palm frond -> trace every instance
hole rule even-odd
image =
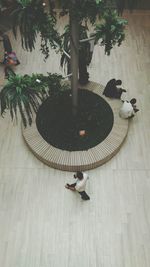
[[[21,117],[24,127],[28,126],[27,125],[27,120],[25,116],[23,107],[22,106],[22,102],[18,101],[18,105]]]
[[[32,74],[31,76],[27,75],[22,76],[17,74],[9,74],[8,81],[1,91],[0,93],[0,97],[1,115],[4,115],[5,111],[9,109],[12,120],[17,119],[17,112],[19,111],[24,126],[31,125],[33,117],[33,112],[36,113],[41,103],[49,96],[54,97],[59,94],[62,88],[64,91],[64,86],[61,85],[62,75],[48,73],[47,77],[42,74]]]

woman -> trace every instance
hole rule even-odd
[[[13,49],[12,48],[10,40],[8,36],[9,35],[3,34],[3,40],[4,52],[5,50],[4,54],[4,58],[3,63],[5,65],[16,65],[20,64],[20,63],[17,57],[15,52],[11,50]]]

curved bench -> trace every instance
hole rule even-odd
[[[114,99],[109,99],[102,95],[104,88],[103,86],[97,83],[93,82],[89,82],[85,87],[79,86],[79,88],[86,89],[90,90],[104,98],[108,102],[111,107],[113,111],[114,117],[114,123],[111,131],[104,141],[96,146],[85,151],[65,151],[54,147],[47,143],[42,137],[38,131],[36,126],[35,119],[32,124],[32,125],[25,128],[22,125],[22,133],[26,143],[35,156],[44,163],[54,168],[67,171],[73,171],[82,170],[82,171],[95,168],[103,164],[113,157],[119,150],[123,143],[127,135],[128,129],[128,120],[121,119],[119,116],[119,110],[121,105],[121,101]]]

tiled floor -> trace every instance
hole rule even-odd
[[[87,192],[92,199],[87,202],[83,202],[78,194],[68,191],[64,187],[65,183],[71,181],[72,173],[55,170],[43,164],[30,152],[25,144],[21,135],[20,123],[13,125],[7,113],[5,119],[0,118],[0,266],[7,267],[78,267],[150,267],[150,150],[149,146],[150,138],[150,110],[149,106],[150,98],[150,13],[146,12],[130,13],[125,14],[129,22],[126,40],[122,46],[113,50],[110,57],[105,56],[103,48],[96,46],[94,51],[92,63],[89,68],[90,79],[105,85],[108,80],[114,77],[122,79],[124,88],[127,89],[129,98],[136,97],[140,111],[130,124],[128,137],[120,151],[113,159],[104,165],[88,172],[90,179],[87,186]],[[62,72],[59,63],[59,57],[53,50],[45,64],[43,57],[39,51],[40,44],[38,39],[36,49],[31,54],[21,49],[20,40],[16,41],[9,32],[13,47],[22,63],[16,68],[17,73],[48,72]],[[4,71],[0,65],[1,78]]]

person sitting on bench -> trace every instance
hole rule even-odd
[[[111,79],[107,84],[103,92],[103,96],[104,95],[107,97],[113,98],[120,99],[123,92],[126,92],[126,90],[121,88],[116,87],[119,86],[123,83],[122,82],[121,80]]]
[[[123,101],[122,100],[123,104],[120,110],[119,114],[121,118],[126,119],[131,118],[135,116],[135,113],[139,111],[139,109],[137,109],[136,104],[136,100],[137,99],[133,98],[129,101]]]

